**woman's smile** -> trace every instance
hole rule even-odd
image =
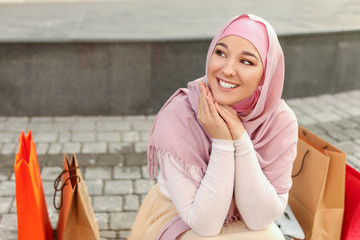
[[[233,90],[234,90],[239,87],[239,85],[232,83],[228,81],[226,81],[220,78],[217,78],[218,86],[218,88],[222,91],[229,92]]]

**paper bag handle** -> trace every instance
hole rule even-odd
[[[76,168],[71,168],[66,170],[64,169],[55,180],[54,183],[54,188],[55,190],[53,198],[53,204],[56,210],[60,210],[62,208],[63,202],[63,191],[64,187],[68,184],[67,182],[73,178],[76,177],[80,183],[80,177],[76,175],[70,175],[70,171],[74,170],[80,167],[74,167]],[[70,176],[67,178],[61,186],[59,189],[58,186],[61,180],[63,174],[66,174],[64,173],[68,172]],[[60,199],[60,205],[58,206],[56,206],[56,195],[59,190],[61,192]]]

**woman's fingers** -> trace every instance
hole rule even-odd
[[[231,106],[226,106],[215,103],[216,108],[219,113],[223,119],[224,119],[228,126],[231,132],[233,139],[235,140],[239,139],[242,135],[245,129],[244,129],[243,125],[236,112]]]

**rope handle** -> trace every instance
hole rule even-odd
[[[63,202],[63,190],[66,185],[68,185],[68,181],[76,177],[78,180],[79,183],[81,181],[80,177],[76,175],[70,176],[62,183],[60,188],[58,187],[60,183],[63,173],[64,175],[67,171],[70,175],[70,171],[71,171],[76,169],[80,167],[77,167],[66,170],[64,169],[55,180],[54,183],[54,188],[55,190],[53,198],[53,204],[56,210],[60,210],[62,208]],[[60,205],[58,206],[56,206],[56,196],[58,191],[60,191],[61,195],[60,196]]]

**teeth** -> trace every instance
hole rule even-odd
[[[228,83],[224,82],[221,80],[219,80],[219,83],[221,87],[226,88],[234,88],[238,86],[238,85]]]

